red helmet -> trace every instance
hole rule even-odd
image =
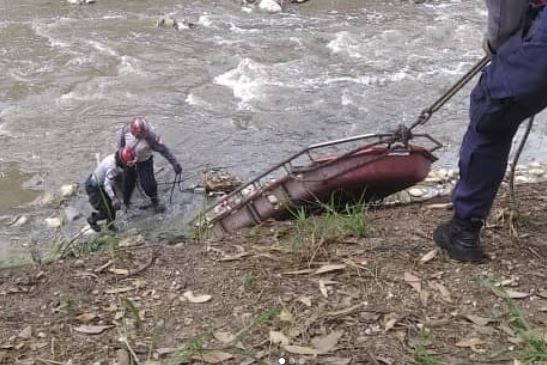
[[[126,147],[119,149],[118,153],[120,160],[124,166],[128,166],[132,163],[135,162],[136,156],[134,150],[130,148]]]
[[[145,135],[147,131],[147,127],[145,118],[141,116],[135,116],[130,124],[130,130],[133,136],[137,138],[143,138]]]

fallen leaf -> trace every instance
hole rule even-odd
[[[428,262],[429,262],[435,258],[438,252],[438,250],[437,249],[433,249],[427,253],[420,259],[420,263],[424,264]]]
[[[323,363],[326,365],[348,365],[350,364],[352,359],[350,358],[331,357],[323,359]]]
[[[516,335],[514,331],[510,327],[505,324],[501,324],[498,328],[505,333],[510,337],[514,337]]]
[[[282,332],[278,331],[272,331],[272,329],[269,333],[269,341],[275,344],[279,344],[283,346],[289,345],[289,338],[285,336]]]
[[[311,297],[299,297],[297,300],[302,303],[308,307],[310,307],[312,306]]]
[[[485,343],[485,341],[483,341],[477,338],[471,338],[469,339],[463,340],[456,343],[457,348],[458,347],[465,348],[469,348],[475,352],[484,352],[484,350],[478,349],[477,346]]]
[[[443,300],[449,303],[451,303],[452,302],[451,295],[447,288],[442,284],[439,282],[432,281],[434,282],[429,282],[430,287],[439,291]]]
[[[469,315],[464,315],[464,318],[475,324],[479,326],[485,326],[489,323],[493,321],[492,319],[478,316],[477,315],[467,314]]]
[[[93,335],[102,333],[103,332],[113,327],[114,326],[100,325],[82,325],[74,328],[75,331],[80,333]]]
[[[314,338],[311,342],[319,354],[325,354],[333,350],[344,333],[343,331],[335,331],[327,335]]]
[[[359,304],[346,308],[337,311],[331,312],[327,312],[327,316],[332,317],[339,317],[347,315],[359,310],[364,304],[365,303],[359,303]]]
[[[452,208],[452,203],[438,203],[436,204],[430,204],[425,207],[428,209],[448,209]]]
[[[112,262],[114,261],[110,260],[106,262],[106,263],[99,267],[94,270],[95,273],[99,273],[103,271],[114,263]]]
[[[420,278],[413,274],[405,271],[403,279],[406,282],[419,293],[421,292],[421,282]]]
[[[314,356],[318,354],[317,350],[313,348],[300,346],[290,345],[286,345],[281,347],[288,352],[293,354],[302,355],[312,355]]]
[[[283,309],[280,313],[278,317],[279,318],[281,322],[285,322],[292,323],[294,322],[294,318],[293,316],[290,312],[285,309]]]
[[[342,270],[346,268],[346,265],[344,264],[331,264],[329,265],[325,265],[321,267],[314,272],[314,274],[318,275],[319,274],[329,273],[330,272]]]
[[[135,288],[131,287],[120,287],[122,288],[108,289],[103,292],[106,294],[117,294],[133,290]]]
[[[28,339],[32,337],[32,328],[31,326],[26,326],[22,331],[21,330],[17,336],[22,339]]]
[[[299,275],[312,273],[315,271],[312,269],[303,269],[299,270],[286,272],[283,272],[282,275]]]
[[[384,332],[387,332],[393,328],[395,328],[394,327],[400,319],[399,315],[396,313],[389,313],[389,314],[385,316],[384,321],[385,325],[384,323],[385,329],[384,327]]]
[[[247,252],[242,252],[235,255],[227,255],[220,258],[219,261],[227,262],[228,261],[235,261],[248,256],[251,254]]]
[[[156,352],[160,357],[163,356],[176,352],[180,350],[179,348],[158,348],[156,351]]]
[[[530,293],[525,292],[521,292],[515,291],[509,289],[505,291],[508,297],[512,299],[522,299],[527,297],[530,296]]]
[[[323,280],[319,280],[319,287],[320,291],[324,298],[328,298],[328,291],[324,281]]]
[[[44,348],[50,344],[47,342],[36,342],[38,343],[34,343],[30,344],[30,349],[34,351],[40,349]]]
[[[538,296],[544,299],[547,299],[547,290],[543,289],[539,290],[536,294]]]
[[[97,315],[95,313],[87,312],[77,316],[76,319],[80,322],[86,324],[97,318]]]
[[[109,268],[108,271],[116,275],[127,275],[129,274],[129,270],[125,269],[113,268]]]
[[[217,331],[213,333],[214,338],[223,344],[227,344],[232,342],[235,341],[236,337],[231,332],[225,331]]]
[[[195,296],[192,292],[193,291],[186,291],[183,295],[185,299],[192,303],[196,303],[198,304],[207,302],[212,299],[212,296],[207,294]]]
[[[202,361],[213,364],[221,363],[231,359],[234,358],[232,354],[216,350],[211,350],[213,351],[208,351],[197,354],[193,356],[192,355],[192,359]]]

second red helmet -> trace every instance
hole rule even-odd
[[[133,135],[137,138],[142,138],[145,136],[147,129],[146,121],[144,117],[140,116],[135,116],[137,117],[134,117],[130,125],[130,130]]]
[[[136,156],[134,150],[130,148],[126,147],[122,148],[120,148],[119,152],[118,150],[119,157],[123,165],[127,166],[135,162]]]

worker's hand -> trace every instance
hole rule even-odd
[[[182,168],[180,164],[178,163],[177,162],[174,166],[174,171],[176,175],[178,175],[182,173]]]
[[[491,58],[496,54],[496,50],[491,47],[490,43],[486,37],[483,42],[483,48],[487,56]]]
[[[115,211],[117,211],[121,209],[121,203],[119,199],[115,197],[112,201],[112,206]]]

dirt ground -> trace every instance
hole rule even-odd
[[[512,232],[502,192],[483,236],[483,242],[490,259],[480,265],[453,262],[434,249],[431,233],[437,223],[451,216],[442,199],[421,204],[370,210],[367,216],[372,230],[365,238],[343,235],[325,240],[315,237],[316,246],[297,246],[294,222],[272,223],[220,241],[187,242],[171,246],[149,244],[131,248],[120,248],[80,258],[72,258],[56,263],[0,271],[0,364],[204,364],[208,363],[229,364],[506,364],[547,363],[547,345],[544,339],[547,322],[547,214],[547,184],[518,186],[521,215],[515,216]]]

